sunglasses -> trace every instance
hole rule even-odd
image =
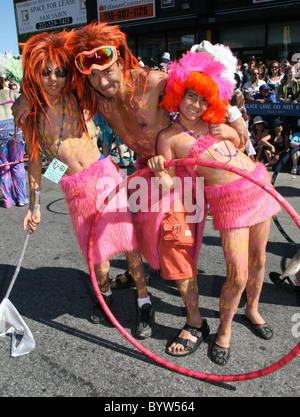
[[[113,64],[117,60],[120,55],[116,47],[112,46],[101,46],[103,47],[98,47],[90,51],[85,51],[76,55],[75,60],[75,64],[78,70],[82,73],[86,75],[90,75],[93,69],[103,70],[107,68]]]
[[[41,75],[45,77],[50,77],[50,76],[53,72],[57,78],[63,78],[67,76],[68,72],[67,70],[63,68],[61,69],[57,68],[54,70],[48,67],[45,67],[42,71]]]
[[[271,66],[272,69],[278,69],[280,67],[276,66]]]

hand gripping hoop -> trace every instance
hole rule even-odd
[[[113,324],[127,340],[145,355],[159,364],[169,369],[187,376],[202,380],[225,382],[243,381],[258,378],[272,373],[281,368],[293,360],[300,352],[300,342],[284,357],[276,363],[262,369],[250,373],[235,375],[220,375],[208,374],[191,370],[177,365],[173,363],[169,362],[150,351],[142,345],[123,328],[108,308],[100,291],[98,286],[94,268],[93,248],[94,242],[95,231],[102,213],[100,210],[94,219],[90,230],[88,242],[88,264],[92,282],[95,292],[100,303],[105,312]],[[251,181],[256,184],[267,192],[278,201],[292,218],[300,230],[300,217],[290,204],[274,189],[265,184],[263,181],[253,176],[252,174],[235,167],[217,161],[203,160],[192,158],[186,159],[169,161],[165,163],[166,167],[172,166],[189,165],[198,165],[222,169],[232,172]],[[117,186],[115,190],[108,196],[108,199],[117,192],[131,179],[136,176],[141,176],[150,171],[145,167],[144,169],[137,171]]]

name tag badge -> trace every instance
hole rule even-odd
[[[49,166],[44,174],[44,177],[48,178],[50,180],[55,183],[58,183],[68,168],[68,166],[62,162],[56,159],[54,159]]]

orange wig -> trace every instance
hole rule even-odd
[[[59,33],[40,33],[30,38],[23,46],[22,58],[23,66],[23,72],[22,89],[29,103],[30,113],[23,128],[26,141],[26,146],[31,158],[37,158],[39,134],[38,130],[39,122],[39,116],[40,112],[45,112],[47,108],[50,104],[42,86],[40,75],[47,61],[56,65],[61,69],[63,68],[67,70],[66,84],[62,96],[66,92],[70,91],[73,77],[72,73],[71,58],[65,49],[65,45],[70,32],[63,31]]]
[[[168,81],[168,86],[165,94],[160,104],[167,109],[172,111],[177,110],[179,105],[185,94],[186,90],[191,89],[195,90],[196,94],[201,95],[205,98],[209,106],[205,113],[201,117],[204,121],[208,121],[210,123],[215,123],[219,124],[225,122],[226,106],[227,102],[226,100],[222,101],[219,96],[219,91],[217,83],[212,78],[201,72],[191,71],[189,77],[185,80],[183,80],[179,77],[170,78]]]
[[[116,47],[119,51],[120,55],[118,60],[122,63],[125,81],[130,84],[132,79],[131,74],[131,70],[135,68],[140,68],[138,61],[131,52],[126,41],[126,35],[121,31],[117,25],[99,24],[94,22],[84,27],[84,29],[76,31],[72,31],[67,43],[66,48],[73,57],[73,62],[76,55],[81,52],[88,51],[103,45],[111,45]],[[77,88],[78,97],[84,108],[89,110],[92,115],[97,112],[97,99],[98,93],[91,86],[88,81],[88,77],[76,70],[75,75],[76,79],[75,84]]]

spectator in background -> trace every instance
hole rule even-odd
[[[289,61],[286,59],[285,59],[280,63],[281,67],[283,73],[284,71],[286,67],[286,66],[291,65]]]
[[[270,130],[266,129],[267,123],[265,120],[263,120],[261,116],[257,116],[255,117],[254,117],[252,125],[250,127],[250,140],[256,152],[256,161],[259,162],[261,158],[262,151],[261,140],[269,135],[269,131]]]
[[[249,102],[254,101],[262,103],[272,102],[276,101],[275,100],[274,94],[270,92],[271,88],[266,84],[262,84],[259,88],[259,92],[256,94],[250,97],[249,98],[248,100]]]
[[[160,71],[168,73],[168,66],[165,62],[161,62],[159,66],[159,69]]]
[[[237,66],[237,72],[236,72],[239,77],[240,81],[240,83],[242,83],[244,79],[243,66],[242,60],[238,59]]]
[[[141,56],[138,56],[137,58],[140,66],[143,67],[145,67],[145,65],[143,61],[142,60]]]
[[[284,133],[283,128],[283,123],[280,119],[275,119],[272,127],[268,135],[262,138],[260,142],[263,148],[263,156],[266,161],[265,165],[268,170],[272,170],[277,165],[279,161],[284,155],[289,147],[289,141],[288,136]]]
[[[293,153],[292,158],[293,166],[291,172],[291,174],[295,175],[296,174],[300,175],[300,150],[296,151],[298,152]],[[294,133],[291,140],[290,145],[291,148],[295,148],[300,145],[300,119],[298,119],[297,126],[297,132]]]
[[[270,88],[267,84],[262,84],[259,89],[259,93],[252,96],[246,101],[251,102],[251,101],[255,102],[258,102],[263,104],[266,103],[271,103],[275,102],[275,98],[273,93],[270,92]],[[268,123],[267,127],[270,129],[272,125],[274,120],[273,116],[264,115],[264,120]]]
[[[259,79],[259,72],[257,67],[256,67],[249,69],[249,74],[251,78],[251,80],[245,83],[242,90],[246,101],[252,96],[259,93],[259,89],[261,85],[262,85],[266,83],[264,81]]]
[[[164,52],[161,59],[161,62],[166,63],[168,65],[169,65],[173,62],[171,60],[170,53],[168,52]]]
[[[255,67],[256,67],[256,61],[255,56],[249,56],[247,60],[247,67],[244,72],[244,78],[243,82],[245,83],[251,81],[251,76],[249,72],[249,71]]]
[[[264,63],[260,63],[258,66],[259,74],[259,79],[264,81],[265,83],[266,81],[266,71],[267,69],[265,64]]]
[[[298,79],[300,78],[300,58],[297,58],[297,62],[294,64],[295,74],[295,78]]]
[[[284,73],[286,77],[285,81],[281,83],[278,89],[278,93],[279,101],[286,103],[297,104],[300,100],[300,81],[295,79],[295,69],[290,64],[285,67]],[[297,130],[297,126],[298,116],[285,116],[281,118],[284,122],[285,128],[288,134],[294,134]]]
[[[15,127],[11,109],[12,105],[19,95],[18,91],[13,91],[4,87],[4,78],[0,76],[0,165],[5,165],[0,168],[0,186],[4,201],[4,208],[10,208],[16,205],[23,206],[27,204],[28,200],[26,192],[26,178],[24,166],[24,163],[10,164],[11,163],[20,161],[24,159],[25,146],[21,130]]]
[[[238,74],[236,73],[237,77],[235,78],[237,82],[236,89],[230,101],[231,106],[236,106],[241,113],[242,117],[246,130],[248,138],[248,139],[245,145],[245,150],[246,154],[250,157],[251,160],[255,161],[255,156],[256,152],[250,140],[249,123],[249,117],[246,110],[245,105],[245,101],[244,96],[239,87],[239,81],[240,79]]]
[[[278,98],[278,88],[281,83],[283,76],[279,62],[276,60],[272,60],[274,61],[271,61],[268,67],[268,72],[266,78],[266,84],[271,88],[271,92],[273,93],[275,97],[275,101],[279,101]]]

